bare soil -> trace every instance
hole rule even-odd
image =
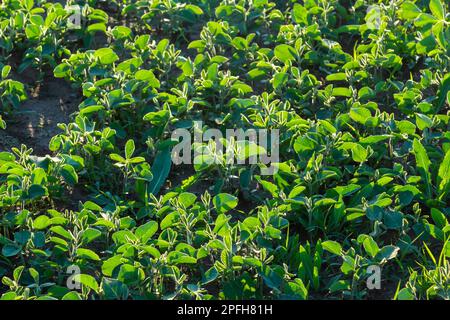
[[[81,100],[79,93],[63,80],[59,80],[52,77],[48,77],[43,82],[33,86],[32,79],[27,79],[26,75],[19,76],[23,82],[27,83],[29,87],[33,87],[29,91],[29,97],[11,117],[5,118],[7,125],[7,130],[0,130],[0,151],[8,151],[13,147],[19,147],[23,143],[34,150],[33,154],[41,156],[50,153],[48,146],[50,139],[61,131],[57,126],[58,123],[68,123],[71,115],[76,111]]]

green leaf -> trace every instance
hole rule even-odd
[[[112,277],[114,272],[115,268],[122,264],[122,257],[118,255],[116,255],[104,261],[103,262],[102,267],[102,271],[103,275],[110,277]]]
[[[440,20],[444,20],[444,8],[440,0],[430,0],[429,6],[432,13],[436,18]]]
[[[397,229],[395,230],[401,229],[401,228],[403,224],[403,215],[401,212],[395,211],[386,211],[384,212],[383,221],[384,225],[389,229]]]
[[[101,110],[105,109],[105,107],[100,105],[93,105],[84,108],[80,110],[80,115],[86,115],[97,112]]]
[[[85,259],[87,259],[95,261],[100,261],[100,258],[96,253],[89,249],[79,248],[77,250],[77,257]]]
[[[129,291],[127,286],[123,283],[117,280],[113,279],[103,278],[102,283],[102,287],[104,296],[106,300],[125,300],[127,299],[129,295]]]
[[[295,60],[297,56],[297,52],[294,48],[290,46],[285,44],[282,44],[275,47],[274,52],[275,57],[277,58],[284,63],[285,63],[289,61]]]
[[[329,81],[346,81],[347,79],[347,74],[342,72],[343,73],[337,73],[331,74],[326,76],[326,80]]]
[[[178,222],[180,215],[178,212],[172,212],[170,213],[164,217],[160,223],[160,228],[163,230],[174,225],[174,224]]]
[[[247,159],[250,158],[258,156],[266,153],[266,150],[262,147],[258,145],[254,142],[253,141],[241,140],[242,141],[237,141],[236,144],[238,150],[236,155],[238,159],[242,161]]]
[[[405,1],[401,6],[401,16],[405,19],[415,19],[420,13],[421,15],[421,10],[413,3],[409,1]]]
[[[369,220],[374,221],[381,221],[381,220],[383,217],[383,213],[384,213],[383,209],[378,206],[371,206],[366,209],[366,216],[367,216]]]
[[[414,138],[413,145],[413,151],[416,159],[416,163],[418,171],[421,176],[423,181],[426,186],[426,194],[429,199],[431,196],[431,180],[429,172],[430,161],[427,154],[426,150],[420,142],[419,140],[415,139]]]
[[[28,195],[30,199],[35,199],[43,197],[47,195],[48,195],[47,189],[43,186],[35,184],[32,184],[28,190]]]
[[[450,241],[446,240],[448,241],[446,242],[444,250],[445,250],[445,256],[448,258],[450,258]]]
[[[259,68],[255,68],[251,70],[247,73],[249,78],[249,79],[255,81],[263,79],[266,76],[267,72],[265,69]]]
[[[119,273],[117,279],[122,282],[128,285],[138,283],[141,279],[141,270],[138,268],[132,265],[128,264],[124,264],[119,268]]]
[[[438,188],[439,198],[440,200],[444,200],[449,193],[450,189],[450,148],[446,153],[444,158],[441,164],[440,165],[438,173],[438,181],[440,181]]]
[[[67,293],[60,299],[63,300],[82,300],[82,299],[78,292],[72,291]]]
[[[102,48],[95,51],[95,57],[98,57],[101,64],[108,65],[113,63],[119,59],[119,58],[115,52],[112,49],[108,48]]]
[[[24,7],[25,8],[29,11],[32,10],[35,4],[34,0],[23,0],[25,1],[21,1],[21,2]]]
[[[195,40],[191,42],[190,42],[188,46],[188,49],[204,49],[206,45],[205,41],[203,40]]]
[[[54,76],[57,78],[62,78],[66,77],[70,75],[70,67],[69,65],[65,63],[62,63],[55,67],[54,72]]]
[[[62,176],[66,182],[67,183],[71,185],[78,183],[78,176],[73,166],[68,164],[64,164],[61,168],[61,172],[60,172]]]
[[[213,198],[213,203],[217,212],[220,213],[225,213],[233,209],[237,206],[238,202],[238,200],[235,196],[225,193],[220,193]]]
[[[25,245],[31,237],[31,235],[30,231],[24,230],[23,231],[19,231],[14,233],[14,240],[17,244],[21,245]]]
[[[11,67],[8,65],[6,65],[2,68],[1,73],[1,77],[2,79],[6,79],[8,76],[11,70]]]
[[[154,73],[150,70],[140,70],[136,72],[135,77],[136,80],[144,81],[148,82],[149,85],[154,88],[159,88],[160,86],[160,81],[155,77]]]
[[[438,23],[434,24],[432,28],[432,32],[434,36],[435,39],[441,47],[445,50],[447,47],[447,42],[445,34],[446,30],[447,30],[445,26],[445,21],[439,21]]]
[[[101,236],[101,231],[91,228],[87,228],[83,233],[81,237],[82,242],[83,244],[87,244],[91,242]]]
[[[262,272],[260,272],[260,275],[264,281],[265,284],[270,288],[278,291],[283,282],[283,278],[276,272],[270,267],[264,264]]]
[[[367,150],[362,146],[359,144],[355,144],[353,148],[352,149],[352,159],[356,162],[362,163],[366,161],[368,154]]]
[[[293,199],[294,198],[301,194],[306,188],[305,186],[299,185],[300,186],[295,186],[289,194],[288,197],[289,199]]]
[[[43,232],[35,232],[33,235],[33,239],[32,241],[36,248],[42,248],[45,244],[45,233]]]
[[[373,258],[374,258],[379,251],[380,250],[377,244],[374,239],[370,236],[367,236],[363,242],[363,245],[366,252]]]
[[[273,80],[273,86],[275,90],[284,85],[287,81],[289,77],[287,73],[283,72],[281,72],[275,74]]]
[[[264,230],[264,231],[270,238],[275,239],[281,239],[282,235],[282,234],[281,230],[278,229],[273,227],[273,226],[268,225]]]
[[[109,155],[110,159],[111,159],[119,163],[126,163],[126,159],[121,156],[117,154],[114,153]]]
[[[183,207],[188,208],[194,204],[197,199],[197,197],[195,194],[187,192],[183,192],[178,196],[178,200]]]
[[[417,126],[420,130],[424,130],[425,128],[429,128],[432,126],[433,122],[429,117],[423,114],[417,113],[416,116],[416,122]]]
[[[443,230],[432,224],[426,223],[425,226],[425,228],[427,231],[432,237],[441,241],[445,241],[445,235],[443,231]]]
[[[332,93],[333,96],[344,97],[350,97],[352,96],[352,92],[349,88],[343,87],[335,87],[337,88],[333,88]]]
[[[208,67],[206,75],[206,79],[213,81],[216,81],[218,77],[218,67],[219,67],[217,63],[213,63]]]
[[[193,14],[197,15],[201,15],[203,14],[203,10],[199,7],[195,5],[191,4],[187,4],[185,7],[185,8],[193,13]]]
[[[88,26],[87,30],[89,33],[102,32],[106,33],[106,25],[107,24],[99,22],[101,23],[95,23]]]
[[[445,216],[442,212],[435,208],[432,208],[431,210],[431,214],[432,218],[438,228],[442,229],[448,224],[447,220]]]
[[[73,280],[97,292],[99,291],[99,286],[95,279],[95,278],[90,275],[84,274],[78,274],[73,276]]]
[[[168,254],[167,259],[168,263],[173,265],[186,264],[195,264],[197,263],[197,259],[183,252],[177,251],[172,251]]]
[[[202,279],[201,284],[204,285],[209,283],[215,280],[219,275],[219,274],[216,268],[214,267],[209,268],[206,272],[202,274]]]
[[[450,73],[447,73],[444,77],[439,88],[438,95],[437,109],[436,113],[438,113],[442,108],[445,105],[446,99],[450,105],[450,98],[449,100],[450,94]]]
[[[411,135],[415,133],[416,129],[416,127],[412,122],[405,120],[400,121],[396,122],[396,125],[398,129],[401,133],[411,134]]]
[[[308,289],[300,278],[297,278],[293,281],[289,281],[287,284],[287,291],[289,298],[295,299],[298,300],[306,300],[308,297]]]
[[[147,243],[148,240],[157,232],[158,228],[158,223],[154,221],[150,221],[140,226],[136,229],[135,234],[143,243]]]
[[[298,24],[302,23],[307,24],[307,19],[308,11],[305,7],[298,3],[295,3],[292,12],[292,16],[294,21]]]
[[[15,244],[8,244],[2,247],[2,255],[6,257],[11,257],[16,255],[21,252],[22,248],[22,247]]]
[[[153,176],[153,180],[149,183],[148,190],[149,193],[156,195],[158,194],[160,189],[164,183],[169,174],[171,167],[172,160],[171,159],[171,154],[169,149],[163,149],[157,153],[151,169]]]
[[[337,280],[331,284],[329,288],[330,292],[332,293],[346,291],[350,290],[351,286],[348,280]]]
[[[126,159],[130,159],[134,153],[135,149],[135,144],[133,140],[131,139],[129,140],[128,140],[125,146],[125,155]]]
[[[365,124],[370,117],[372,116],[370,110],[366,108],[362,107],[354,107],[353,109],[352,107],[349,113],[350,118],[355,121],[362,124]]]
[[[101,207],[95,203],[91,201],[87,201],[83,204],[83,208],[89,210],[94,211],[98,211],[98,212],[102,211],[102,207]]]
[[[397,300],[414,300],[415,298],[414,294],[413,293],[410,288],[404,288],[400,290],[397,295]]]
[[[342,251],[342,247],[341,246],[338,242],[330,240],[326,240],[328,241],[324,241],[322,244],[323,249],[327,251],[336,255],[341,255]]]
[[[72,240],[72,237],[70,233],[61,226],[55,226],[50,229],[50,231],[51,231],[69,240]]]
[[[388,246],[384,246],[378,253],[375,258],[376,259],[382,263],[383,263],[396,257],[400,249],[398,247],[391,245],[386,245]]]
[[[25,33],[28,39],[33,40],[34,40],[38,39],[41,34],[41,30],[38,25],[30,24],[26,26]]]
[[[263,180],[261,177],[257,176],[256,175],[256,179],[262,187],[266,190],[275,198],[279,197],[279,188],[273,183],[269,181]]]
[[[360,138],[359,143],[366,145],[376,144],[382,141],[389,139],[392,136],[388,135],[373,135],[369,136]]]
[[[49,225],[50,218],[44,215],[40,215],[33,221],[33,225],[34,229],[39,230],[41,230],[47,228]]]
[[[149,121],[152,124],[161,126],[166,124],[170,117],[170,112],[167,110],[159,110],[161,111],[151,112],[147,113],[143,118],[145,121]]]

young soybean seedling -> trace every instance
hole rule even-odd
[[[129,180],[132,176],[134,166],[145,161],[145,158],[141,157],[133,157],[135,150],[135,145],[134,141],[130,139],[126,142],[125,147],[125,158],[116,153],[110,154],[110,158],[115,161],[114,165],[122,170],[123,174],[124,182],[124,192],[127,193],[128,189]]]

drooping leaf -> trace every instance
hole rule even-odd
[[[163,149],[158,152],[153,163],[151,171],[152,171],[153,179],[149,184],[148,188],[148,192],[157,195],[169,174],[171,167],[172,160],[171,159],[171,152],[167,149]]]
[[[413,144],[413,152],[415,156],[416,160],[416,164],[419,172],[426,187],[426,194],[428,198],[431,197],[431,180],[430,176],[429,169],[431,163],[427,154],[426,150],[418,139],[414,139]]]
[[[449,193],[450,191],[450,150],[448,150],[445,155],[444,159],[440,165],[438,172],[438,178],[440,182],[438,187],[439,199],[444,200]]]

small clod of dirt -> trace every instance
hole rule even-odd
[[[29,99],[22,104],[17,111],[5,119],[7,126],[7,130],[0,130],[0,151],[8,151],[13,147],[20,147],[21,144],[25,144],[28,148],[32,148],[35,155],[41,156],[50,153],[48,146],[51,138],[62,131],[57,127],[58,123],[69,123],[71,114],[78,110],[78,106],[81,101],[79,93],[63,80],[51,78],[46,80],[41,84],[35,85],[28,93]],[[32,86],[31,82],[25,81],[30,86]]]

